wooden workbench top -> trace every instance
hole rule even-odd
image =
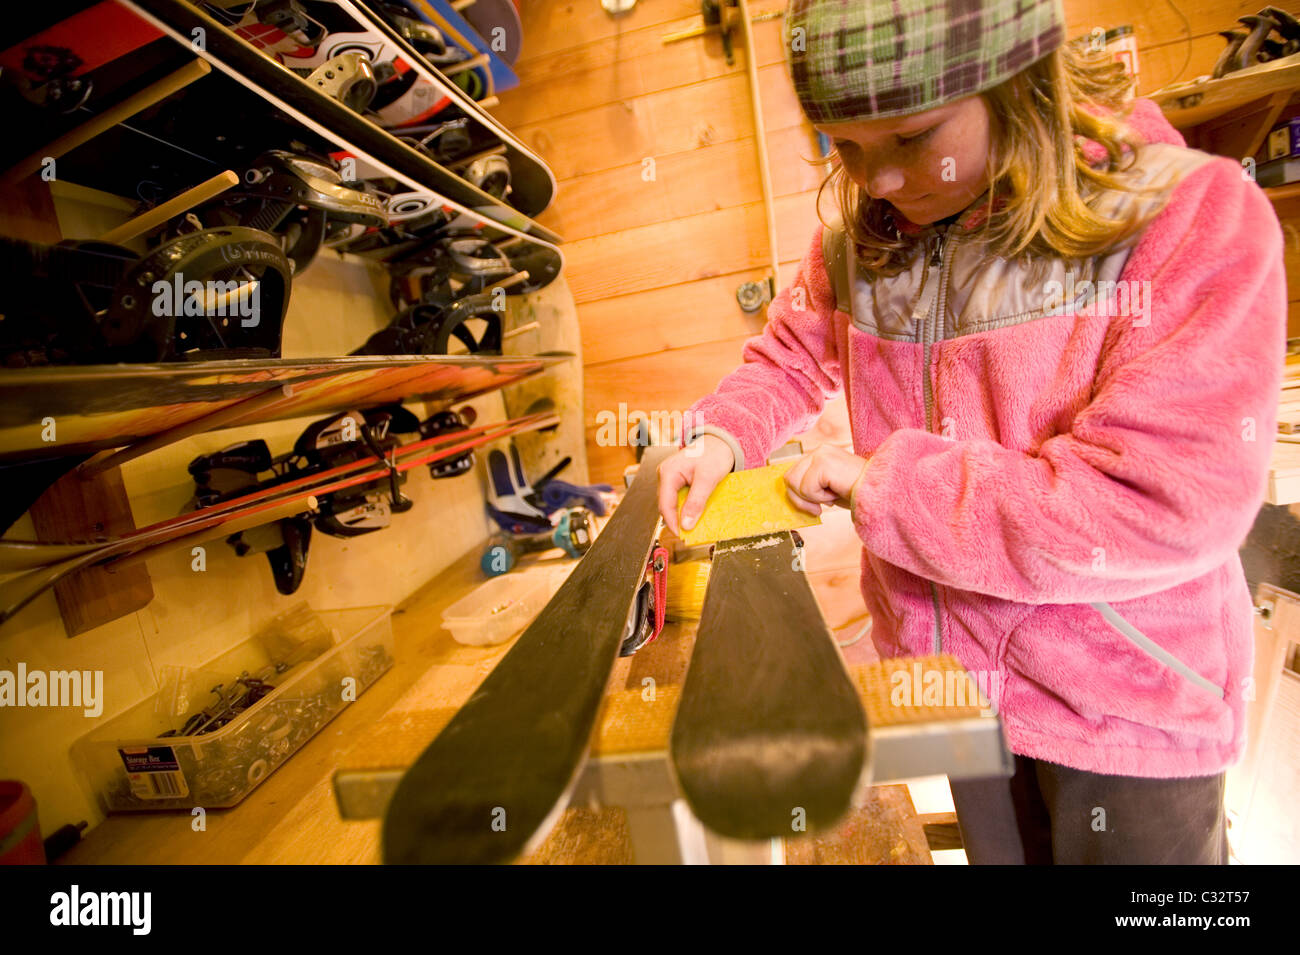
[[[512,646],[480,647],[458,645],[441,626],[441,611],[482,581],[477,551],[467,554],[396,609],[393,618],[396,665],[298,751],[235,808],[208,811],[201,831],[188,811],[112,815],[60,861],[75,864],[375,863],[379,860],[379,821],[342,821],[336,809],[331,780],[335,769],[400,764],[420,751]],[[869,805],[853,813],[851,845],[811,839],[790,861],[867,861],[927,863],[931,860],[920,823],[903,786],[884,786],[874,789]],[[658,640],[615,664],[598,746],[618,746],[621,697],[639,694],[647,677],[671,697],[683,681],[694,639],[694,624],[669,624]],[[631,862],[622,810],[569,810],[552,835],[527,862]],[[871,672],[875,683],[883,685],[884,672],[854,667],[860,687]],[[885,719],[908,719],[907,713],[894,713]],[[871,692],[865,692],[869,713],[873,708]],[[879,725],[881,714],[872,713],[873,725]]]

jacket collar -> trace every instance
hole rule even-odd
[[[951,226],[943,226],[931,224],[923,225],[912,222],[901,212],[896,209],[891,209],[890,214],[899,232],[911,236],[921,236],[949,230],[964,233],[972,231],[984,223],[988,216],[988,189],[969,205]],[[1004,199],[999,196],[994,198],[993,205],[995,210],[1004,204]]]
[[[984,223],[988,217],[988,189],[972,202],[951,226],[938,226],[933,224],[921,225],[912,222],[901,212],[891,207],[890,215],[900,233],[911,236],[919,236],[932,235],[940,232],[955,231],[961,233],[969,233]],[[1104,164],[1108,158],[1104,148],[1091,140],[1083,140],[1100,151],[1100,157],[1091,156],[1091,165],[1095,168]],[[1005,205],[1005,198],[999,194],[993,201],[993,209],[997,210]],[[1163,115],[1156,107],[1156,114],[1163,120]]]

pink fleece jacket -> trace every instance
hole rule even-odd
[[[1281,231],[1269,200],[1233,160],[1219,157],[1196,168],[1179,182],[1167,207],[1147,226],[1124,266],[1120,281],[1150,282],[1149,323],[1086,313],[1055,315],[935,342],[929,347],[935,411],[925,421],[923,344],[868,335],[837,308],[817,231],[794,282],[770,304],[766,330],[744,346],[744,364],[691,409],[691,420],[725,431],[744,452],[738,467],[759,467],[774,448],[813,424],[827,397],[845,388],[855,453],[870,460],[852,495],[852,519],[863,543],[862,590],[882,657],[951,652],[993,689],[1010,751],[1093,772],[1151,777],[1214,775],[1241,757],[1253,653],[1252,602],[1237,552],[1262,502],[1273,443],[1285,345],[1286,292]],[[1129,123],[1146,141],[1186,146],[1153,103],[1139,100]],[[954,423],[947,437],[932,422]]]

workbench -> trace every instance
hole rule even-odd
[[[235,808],[209,811],[199,820],[188,812],[113,815],[60,861],[78,864],[300,863],[378,863],[381,809],[402,768],[417,756],[510,648],[457,645],[441,626],[441,611],[483,581],[476,551],[468,553],[396,609],[393,618],[396,664]],[[693,645],[694,623],[669,624],[657,640],[615,665],[591,756],[571,803],[550,835],[524,863],[634,862],[633,844],[641,845],[639,861],[677,861],[685,822],[670,804],[673,795],[664,754],[673,711]],[[851,669],[872,723],[873,784],[955,770],[955,774],[989,775],[1009,765],[997,718],[979,707],[899,707],[889,704],[890,672],[913,661],[887,661]],[[784,841],[786,862],[931,862],[923,827],[903,785],[874,785],[862,791],[859,805],[835,832]],[[745,844],[725,845],[711,839],[713,860],[766,861],[768,849]],[[676,840],[664,836],[658,853],[647,851],[666,810],[678,817]],[[920,661],[928,668],[961,669],[951,657]]]

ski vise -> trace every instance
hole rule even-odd
[[[646,689],[639,686],[609,694],[604,701],[592,752],[581,770],[567,803],[569,808],[620,807],[626,810],[633,856],[637,864],[783,864],[784,839],[744,842],[722,838],[705,829],[689,810],[675,780],[668,752],[669,735],[681,687],[658,686],[654,702],[646,701]],[[993,706],[925,706],[920,699],[901,707],[891,702],[891,691],[900,683],[899,672],[914,682],[935,671],[947,682],[969,681],[972,694],[979,688],[954,657],[888,659],[850,669],[869,716],[871,758],[859,784],[859,800],[864,801],[870,786],[945,774],[952,780],[1012,774],[1012,757],[1004,745],[1001,723]],[[385,765],[383,753],[417,720],[427,730],[450,718],[450,712],[429,710],[427,700],[396,703],[391,713],[378,721],[348,753],[352,764],[339,768],[332,777],[336,803],[343,820],[381,819],[406,766]]]

